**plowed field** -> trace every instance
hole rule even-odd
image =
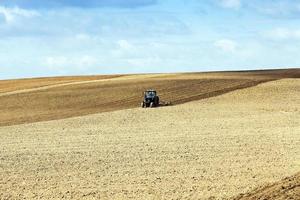
[[[17,99],[22,99],[18,105],[29,104],[29,108],[18,108],[10,107],[12,111],[1,105],[9,119],[0,127],[0,199],[220,199],[256,199],[260,197],[264,199],[297,199],[299,195],[299,175],[291,176],[300,172],[300,79],[296,78],[297,70],[292,73],[279,73],[243,74],[239,73],[227,74],[139,75],[124,76],[102,81],[73,84],[39,89],[34,91],[3,95],[0,99],[1,103],[6,102],[5,106],[16,105]],[[151,109],[135,108],[141,90],[150,85],[158,86],[163,99],[175,101],[174,106]],[[56,110],[61,110],[62,118],[75,115],[72,110],[76,110],[78,117],[34,123],[21,116],[27,115],[33,121],[42,121],[48,119],[47,111],[54,119],[60,113]],[[43,110],[44,102],[48,102],[52,107]],[[84,116],[94,109],[101,113]],[[9,114],[19,112],[20,118],[15,113],[10,119]],[[24,124],[5,126],[14,122]],[[123,100],[118,100],[117,90]],[[136,92],[136,96],[124,96]],[[116,98],[115,102],[110,102],[111,98]],[[117,107],[123,103],[127,106]],[[73,103],[66,109],[69,102]],[[186,102],[199,99],[198,101]]]
[[[290,77],[300,77],[300,70],[295,69],[293,70],[261,71],[245,72],[207,73],[169,74],[143,75],[98,76],[86,77],[70,77],[52,78],[0,81],[0,126],[12,125],[26,123],[51,120],[111,111],[138,107],[142,98],[142,92],[146,89],[152,88],[157,90],[162,100],[166,101],[170,101],[174,104],[185,103],[191,101],[219,95],[238,89],[250,87],[267,81]]]

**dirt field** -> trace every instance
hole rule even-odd
[[[70,77],[50,78],[0,81],[0,126],[14,125],[18,124],[59,119],[71,117],[118,110],[139,107],[143,90],[151,88],[155,88],[159,93],[163,100],[178,104],[201,99],[226,93],[237,89],[249,87],[272,80],[290,77],[300,77],[300,69],[291,70],[281,70],[242,72],[206,73],[166,74],[138,75],[102,76],[80,77]]]
[[[46,122],[0,127],[0,199],[26,199],[40,198],[91,199],[96,198],[111,199],[219,199],[235,197],[241,193],[249,193],[255,189],[300,172],[300,79],[283,79],[264,83],[256,86],[210,98],[174,106],[146,110],[137,108]],[[89,102],[94,102],[94,108],[103,104],[97,104],[100,97],[106,99],[100,95],[92,101],[88,91],[101,93],[105,88],[135,91],[149,86],[149,82],[155,86],[160,86],[165,99],[169,91],[177,91],[176,102],[181,103],[195,98],[191,95],[196,92],[198,96],[213,94],[217,91],[236,87],[254,80],[254,75],[236,79],[224,78],[203,78],[196,79],[194,74],[183,78],[177,76],[171,80],[159,82],[157,77],[141,80],[144,85],[131,89],[137,82],[122,82],[94,83],[88,86],[76,85],[60,88],[67,92],[65,96],[88,96]],[[3,96],[0,100],[1,104],[8,99],[5,105],[9,106],[14,98],[46,98],[42,94],[61,94],[57,88],[52,88],[51,91],[32,92],[30,96],[16,95]],[[82,102],[74,104],[67,109],[81,108]],[[208,86],[208,91],[195,90],[201,86]],[[137,97],[128,96],[128,102],[132,102]],[[267,77],[258,76],[259,82]],[[8,109],[2,106],[6,113],[10,114]],[[12,120],[19,118],[6,118]],[[241,194],[239,198],[246,196]],[[168,82],[167,88],[163,89]],[[131,103],[125,105],[130,107]]]

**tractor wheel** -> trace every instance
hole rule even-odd
[[[141,105],[142,108],[146,107],[145,106],[144,102],[142,102]]]
[[[150,104],[150,108],[153,108],[154,107],[154,103],[152,101]]]

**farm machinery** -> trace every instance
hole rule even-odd
[[[169,102],[160,102],[160,100],[159,96],[158,96],[156,91],[151,89],[152,90],[147,90],[144,92],[144,96],[143,100],[141,104],[142,107],[145,108],[149,107],[151,108],[161,106],[166,106],[172,104]]]

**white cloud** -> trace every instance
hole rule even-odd
[[[292,39],[295,40],[295,39],[299,40],[300,38],[300,29],[295,29],[279,28],[275,28],[275,29],[267,31],[262,34],[265,38],[276,40],[288,40]]]
[[[220,5],[225,8],[229,8],[238,9],[241,7],[241,0],[219,0]]]
[[[97,64],[98,63],[98,59],[92,56],[86,55],[81,57],[76,61],[77,60],[75,60],[78,66],[84,66],[82,67],[88,66],[92,66]]]
[[[70,68],[75,68],[78,70],[84,71],[91,67],[95,66],[95,65],[99,64],[99,60],[96,58],[92,56],[88,55],[83,55],[85,56],[76,57],[56,56],[50,56],[45,58],[44,61],[45,64],[49,69],[54,70],[62,70]]]
[[[269,1],[262,1],[258,3],[257,1],[250,1],[248,2],[248,6],[251,8],[253,8],[259,12],[264,14],[278,16],[297,16],[299,15],[300,7],[299,1],[291,1],[277,0],[273,1],[267,0]]]
[[[214,46],[226,52],[235,52],[237,47],[237,43],[235,41],[227,39],[220,39],[222,40],[215,41]]]
[[[126,40],[120,40],[118,41],[117,42],[118,45],[121,49],[128,50],[133,48],[133,45]]]
[[[87,41],[91,40],[91,36],[87,34],[82,33],[78,33],[80,34],[75,35],[75,39],[82,41]]]
[[[164,61],[158,56],[150,56],[152,57],[134,58],[130,59],[126,59],[126,61],[131,65],[129,66],[142,67],[149,67],[158,65],[162,63]]]
[[[37,11],[31,10],[22,9],[18,7],[10,8],[5,7],[1,6],[0,7],[0,14],[4,16],[6,22],[9,23],[13,22],[17,17],[24,17],[29,18],[37,16],[39,16],[39,13]]]

